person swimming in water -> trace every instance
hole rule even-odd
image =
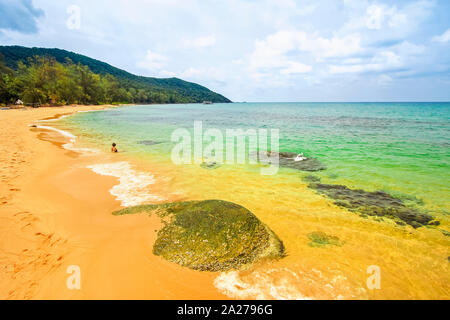
[[[112,145],[111,152],[115,153],[119,152],[118,151],[116,147],[116,143],[113,143]]]

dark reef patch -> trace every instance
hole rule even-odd
[[[370,192],[358,189],[351,189],[345,186],[319,183],[317,179],[304,177],[305,180],[309,182],[309,188],[316,190],[319,193],[333,199],[336,205],[346,208],[351,211],[360,213],[362,217],[372,216],[376,216],[377,221],[381,221],[382,217],[393,218],[398,225],[404,225],[405,223],[415,228],[418,228],[425,225],[438,225],[439,221],[434,220],[432,216],[417,209],[405,205],[402,200],[394,197],[383,191]]]
[[[449,232],[445,230],[441,229],[441,233],[445,236],[450,237],[450,232]]]
[[[312,247],[318,247],[337,246],[341,246],[345,243],[339,239],[339,238],[335,236],[329,235],[323,232],[318,231],[316,232],[312,232],[307,235],[310,241],[311,241],[308,245]]]
[[[216,162],[204,162],[199,166],[202,167],[204,169],[212,170],[221,167],[221,164]]]
[[[163,142],[159,142],[150,140],[141,140],[143,141],[139,141],[136,143],[143,145],[144,145],[150,146],[160,144]]]
[[[279,157],[279,166],[281,167],[293,169],[301,171],[313,172],[318,171],[325,170],[326,166],[317,159],[313,158],[308,158],[302,161],[297,161],[293,160],[297,157],[297,153],[283,152],[278,153]],[[265,159],[265,157],[261,157],[259,154],[258,159],[260,163],[266,164],[270,162],[270,158]],[[266,152],[267,156],[273,156],[271,152]]]
[[[303,180],[307,182],[314,183],[319,183],[321,181],[319,177],[312,175],[307,175],[303,177]]]
[[[220,200],[178,202],[159,205],[144,205],[128,208],[112,213],[116,215],[132,214],[145,212],[156,214],[161,217],[164,225],[162,229],[158,231],[158,236],[153,247],[153,253],[170,261],[192,269],[206,271],[224,271],[232,269],[237,269],[263,258],[280,258],[284,256],[284,247],[282,241],[250,211],[237,204]]]

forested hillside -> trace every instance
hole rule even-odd
[[[205,101],[220,102],[231,102],[227,98],[200,85],[175,78],[165,79],[137,76],[103,62],[71,52],[59,49],[29,48],[17,46],[0,46],[0,104],[10,103],[20,99],[27,103],[56,104],[71,104],[75,103],[86,104],[117,103],[196,103]]]

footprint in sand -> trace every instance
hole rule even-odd
[[[27,211],[22,211],[24,212],[19,212],[13,215],[16,216],[24,214],[29,214],[29,212]]]
[[[30,227],[33,225],[30,223],[26,224],[25,226],[21,227],[21,231],[23,231],[26,227]]]
[[[28,215],[21,218],[20,220],[26,222],[32,222],[30,223],[35,222],[40,220],[40,219],[36,217],[32,214],[28,214]]]

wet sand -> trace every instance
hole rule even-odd
[[[115,217],[110,212],[121,208],[120,203],[108,192],[117,182],[117,178],[99,175],[86,168],[91,163],[113,161],[113,155],[102,154],[86,157],[61,147],[69,141],[57,132],[28,127],[38,119],[50,119],[75,112],[105,108],[100,106],[67,107],[9,110],[0,112],[0,134],[2,138],[0,146],[0,271],[0,299],[204,299],[227,298],[214,287],[214,280],[219,274],[193,271],[165,261],[152,254],[152,246],[160,223],[158,219],[142,215]],[[81,275],[81,290],[68,290],[66,283],[68,277],[67,268],[72,265],[80,266]]]

